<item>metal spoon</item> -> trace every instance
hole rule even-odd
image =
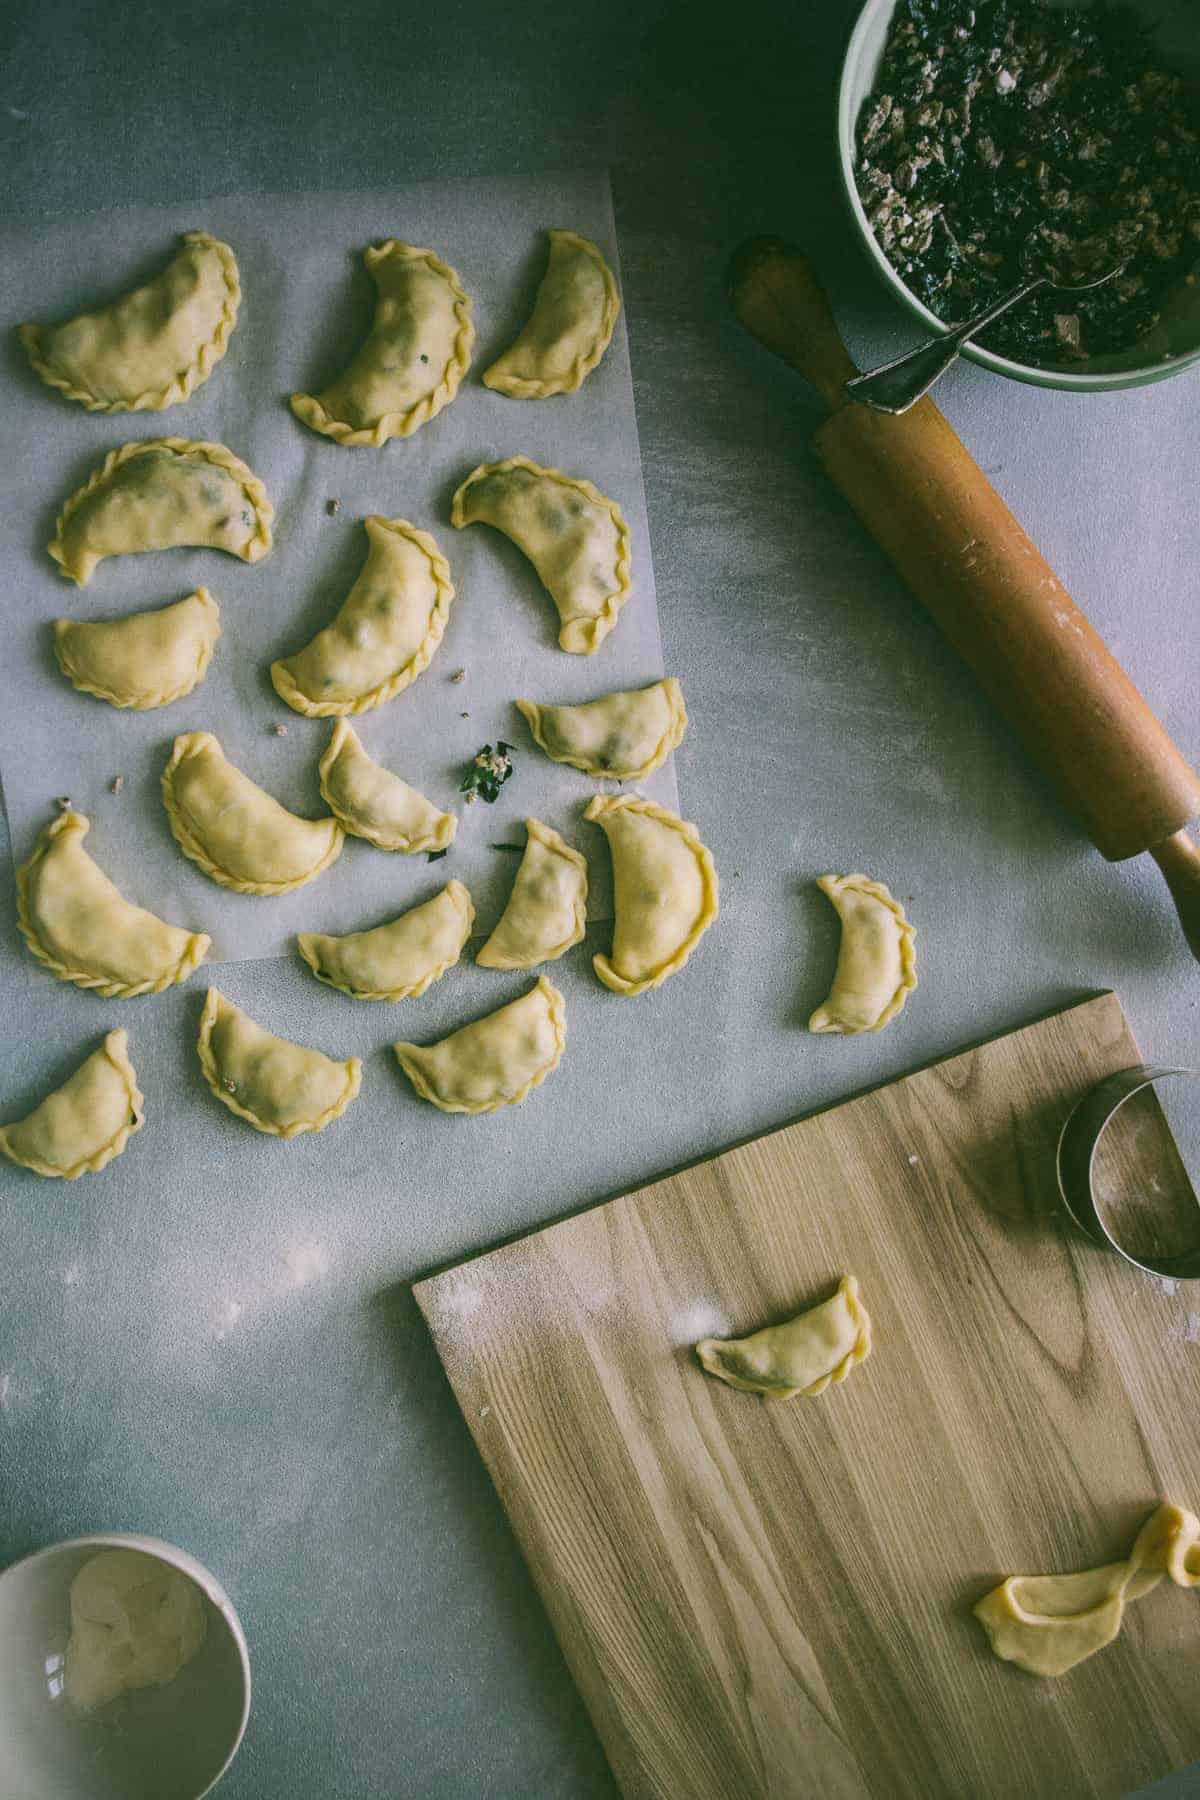
[[[1036,292],[1046,289],[1065,296],[1091,291],[1114,279],[1126,267],[1123,262],[1092,281],[1076,285],[1058,284],[1045,274],[1026,280],[965,323],[955,327],[901,357],[846,382],[845,391],[850,398],[877,411],[893,415],[904,413],[928,392],[957,359],[962,349],[982,330]]]

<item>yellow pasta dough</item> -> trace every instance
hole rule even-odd
[[[18,928],[34,956],[57,977],[111,999],[158,993],[187,979],[207,954],[211,938],[167,924],[153,914],[127,901],[82,846],[90,827],[86,817],[70,809],[60,814],[44,831],[31,857],[17,870]]]
[[[379,293],[370,333],[342,376],[318,396],[295,392],[291,399],[292,410],[304,424],[346,446],[380,446],[394,436],[407,436],[435,416],[455,396],[469,364],[474,337],[470,302],[456,271],[430,251],[393,239],[365,250],[363,259]]]
[[[861,1301],[856,1277],[845,1276],[832,1298],[777,1326],[767,1327],[743,1339],[725,1340],[706,1338],[696,1345],[697,1355],[706,1371],[734,1388],[776,1399],[819,1396],[830,1384],[842,1382],[854,1367],[869,1356],[871,1349],[871,1321]]]
[[[631,591],[631,543],[628,527],[618,506],[588,482],[516,455],[500,463],[479,465],[452,496],[451,523],[458,529],[480,521],[501,531],[527,555],[560,615],[559,645],[568,652],[592,655],[614,628]]]
[[[89,1172],[98,1172],[125,1149],[129,1137],[142,1128],[145,1105],[128,1052],[128,1038],[125,1030],[113,1030],[65,1083],[48,1095],[26,1118],[0,1128],[0,1151],[13,1162],[41,1176],[73,1180]]]
[[[526,819],[527,842],[504,913],[476,957],[481,966],[503,970],[526,969],[560,957],[585,936],[588,883],[586,859],[554,830],[535,818]]]
[[[594,796],[583,817],[600,825],[608,838],[612,857],[614,889],[613,947],[610,955],[597,954],[592,961],[598,978],[614,991],[631,997],[657,987],[681,969],[719,912],[718,876],[710,851],[701,843],[695,826],[651,802],[631,795]]]
[[[137,612],[116,620],[91,622],[62,618],[53,621],[56,657],[63,674],[79,690],[119,707],[146,710],[163,706],[190,693],[205,677],[220,633],[219,606],[207,589],[201,588],[186,598],[156,610]]]
[[[110,453],[84,486],[68,498],[60,513],[49,553],[66,577],[86,586],[99,562],[111,556],[188,547],[205,547],[224,551],[252,564],[271,551],[274,509],[261,482],[249,467],[223,445],[174,437],[129,443]]]
[[[419,996],[458,962],[474,921],[474,908],[467,888],[453,879],[437,895],[378,927],[338,937],[311,932],[297,935],[298,952],[318,979],[355,999],[397,1001]]]
[[[181,248],[157,277],[98,311],[81,314],[58,326],[22,325],[19,333],[34,369],[45,383],[90,410],[110,413],[162,409],[187,400],[224,357],[237,320],[241,294],[238,265],[230,247],[202,230],[184,234]]]
[[[385,850],[410,853],[444,850],[455,837],[457,817],[439,811],[420,792],[370,758],[350,724],[339,718],[319,766],[321,793],[344,830]]]
[[[1059,1677],[1113,1641],[1122,1627],[1126,1604],[1147,1594],[1167,1575],[1176,1585],[1187,1588],[1200,1586],[1200,1518],[1182,1508],[1164,1501],[1143,1525],[1126,1560],[1085,1571],[1057,1576],[1010,1577],[980,1600],[972,1610],[987,1632],[993,1653],[1036,1676]]]
[[[213,987],[209,989],[201,1019],[198,1050],[202,1073],[211,1091],[228,1109],[263,1133],[289,1140],[301,1134],[320,1131],[342,1115],[360,1091],[362,1064],[357,1056],[338,1062],[315,1050],[278,1037],[267,1031]]]
[[[596,776],[640,781],[660,767],[682,740],[688,723],[681,685],[676,678],[666,678],[642,689],[618,691],[579,705],[546,705],[519,698],[515,703],[527,721],[536,743],[550,758]]]
[[[331,624],[320,631],[302,651],[271,664],[271,678],[278,694],[297,711],[311,717],[358,715],[396,696],[427,668],[443,636],[454,594],[449,568],[433,537],[403,520],[371,516],[364,521],[368,539],[367,561]]]
[[[432,1045],[423,1047],[404,1041],[394,1044],[396,1057],[417,1094],[447,1113],[479,1114],[521,1103],[559,1065],[565,1046],[566,1007],[562,994],[543,976],[526,994]]]
[[[548,263],[530,318],[515,341],[485,373],[482,380],[488,386],[516,399],[537,399],[576,391],[601,359],[610,342],[621,307],[616,282],[598,246],[573,231],[550,230]]]
[[[314,879],[341,854],[345,834],[334,817],[310,821],[292,814],[226,759],[215,735],[202,731],[179,735],[162,777],[163,799],[172,833],[184,853],[218,884],[246,894],[275,895],[291,891]]]
[[[840,877],[827,874],[816,882],[834,906],[841,922],[842,934],[833,987],[809,1020],[810,1032],[849,1035],[880,1030],[902,1010],[909,994],[916,986],[914,931],[900,905],[885,886],[860,873]]]

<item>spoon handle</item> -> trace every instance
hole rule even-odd
[[[973,318],[895,360],[846,382],[845,391],[850,398],[877,411],[894,415],[906,412],[929,391],[957,359],[963,347],[978,333],[1045,284],[1045,277],[1024,282],[995,301]]]

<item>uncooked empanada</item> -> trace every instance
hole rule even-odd
[[[504,913],[477,955],[477,962],[484,967],[508,970],[530,968],[561,956],[585,936],[588,880],[586,859],[556,832],[535,818],[526,819],[527,842]]]
[[[25,1119],[0,1128],[0,1151],[15,1163],[39,1175],[73,1180],[88,1172],[98,1172],[124,1150],[130,1136],[141,1128],[144,1120],[144,1102],[127,1049],[127,1032],[119,1028],[108,1033],[102,1046],[93,1052],[66,1082],[43,1099]]]
[[[514,342],[483,375],[484,384],[516,399],[535,399],[577,391],[588,374],[597,366],[610,342],[621,306],[615,280],[598,246],[572,231],[551,229],[549,233],[549,261],[530,318]]]
[[[237,319],[241,293],[238,267],[231,247],[202,230],[183,234],[182,247],[159,276],[95,313],[84,313],[58,326],[21,325],[20,336],[35,371],[45,383],[92,411],[115,412],[162,409],[189,399],[224,356]]]
[[[902,1010],[909,993],[916,987],[914,932],[901,907],[885,885],[859,873],[840,877],[829,874],[818,879],[817,885],[833,903],[841,922],[841,940],[833,987],[809,1020],[809,1031],[849,1035],[881,1029]]]
[[[371,516],[364,521],[368,539],[368,559],[333,621],[296,654],[271,664],[271,677],[277,692],[291,707],[309,717],[344,716],[365,713],[397,695],[426,669],[443,636],[454,594],[449,568],[431,535],[402,520]]]
[[[683,738],[688,722],[680,681],[669,677],[639,690],[616,691],[594,701],[576,705],[543,705],[520,698],[516,702],[540,748],[552,759],[596,776],[640,781],[661,766]]]
[[[338,937],[313,932],[297,935],[299,953],[319,980],[356,999],[398,1001],[420,995],[458,962],[474,921],[474,908],[467,888],[453,879],[438,894],[379,927]]]
[[[304,424],[346,446],[380,446],[394,436],[407,436],[436,415],[455,396],[469,364],[474,337],[470,301],[455,270],[429,251],[393,239],[364,250],[364,261],[379,291],[374,318],[368,337],[342,376],[318,396],[298,392],[291,396],[292,411]]]
[[[84,486],[68,498],[58,516],[55,538],[47,548],[65,576],[86,585],[99,562],[110,556],[186,547],[206,547],[224,551],[252,564],[271,550],[273,508],[262,483],[247,466],[222,444],[165,438],[129,443],[110,453]]]
[[[1036,1676],[1058,1677],[1114,1640],[1122,1627],[1126,1603],[1149,1593],[1167,1575],[1182,1588],[1200,1587],[1200,1518],[1178,1506],[1164,1501],[1143,1525],[1126,1560],[1063,1576],[1012,1576],[982,1598],[972,1609],[987,1632],[993,1653]]]
[[[206,675],[221,630],[218,604],[205,587],[185,598],[162,608],[134,613],[116,620],[91,622],[62,618],[54,620],[55,652],[62,673],[77,689],[122,708],[145,710],[164,706],[192,691]]]
[[[421,793],[370,757],[347,720],[338,719],[319,765],[321,793],[344,830],[385,850],[410,853],[445,850],[456,835],[457,816],[438,811]]]
[[[707,1338],[696,1344],[696,1352],[705,1370],[735,1388],[777,1399],[819,1395],[832,1383],[842,1382],[854,1366],[867,1358],[871,1349],[871,1321],[860,1300],[856,1277],[845,1276],[832,1298],[781,1324],[760,1330],[743,1339],[725,1340]]]
[[[497,463],[480,465],[466,478],[453,497],[451,519],[456,529],[481,521],[501,531],[525,553],[557,607],[561,620],[559,647],[572,653],[593,654],[614,627],[631,590],[631,546],[629,529],[618,506],[585,480],[573,478],[557,469],[542,467],[522,455]]]
[[[212,941],[207,935],[176,928],[125,899],[82,846],[90,827],[87,817],[67,809],[45,829],[31,857],[17,869],[18,927],[33,955],[57,977],[110,998],[156,994],[187,979],[204,958]]]
[[[563,996],[543,975],[525,995],[427,1047],[399,1041],[393,1046],[401,1067],[419,1095],[447,1113],[479,1114],[522,1102],[559,1065],[565,1045],[566,1008]]]
[[[217,883],[244,894],[279,895],[304,885],[330,865],[341,853],[345,835],[334,817],[310,820],[295,816],[226,759],[217,738],[201,730],[178,736],[162,778],[163,799],[172,833],[183,852]]]
[[[596,955],[592,963],[600,980],[614,991],[632,996],[657,987],[681,969],[719,911],[717,872],[711,854],[701,842],[695,826],[647,800],[632,796],[596,795],[587,806],[583,817],[600,824],[608,839],[612,857],[614,892],[613,948],[610,956]]]
[[[338,1062],[315,1050],[277,1037],[265,1030],[215,988],[209,988],[200,1023],[198,1050],[202,1073],[213,1094],[234,1113],[264,1133],[286,1139],[321,1130],[341,1116],[359,1092],[363,1065],[357,1056]]]

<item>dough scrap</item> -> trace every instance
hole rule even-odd
[[[560,614],[559,645],[567,652],[592,655],[615,626],[632,589],[630,532],[619,507],[589,482],[540,465],[521,455],[497,463],[479,465],[459,487],[452,499],[451,521],[456,529],[481,521],[501,531],[528,557]]]
[[[120,708],[145,710],[162,707],[190,693],[205,677],[221,632],[219,606],[207,589],[202,587],[184,599],[158,609],[135,612],[117,620],[88,622],[60,617],[53,622],[55,654],[62,672],[75,688]]]
[[[579,705],[543,705],[520,698],[515,703],[527,721],[535,741],[549,758],[595,776],[625,780],[643,780],[660,767],[683,739],[688,722],[681,685],[676,678],[666,678],[639,690],[620,690]]]
[[[289,1140],[301,1134],[321,1131],[344,1113],[361,1089],[362,1061],[354,1056],[343,1062],[269,1033],[213,987],[209,988],[200,1023],[198,1051],[202,1074],[212,1093],[231,1111],[263,1133]]]
[[[719,912],[718,878],[712,855],[702,843],[694,825],[647,800],[630,795],[596,795],[587,806],[583,817],[600,825],[608,838],[613,864],[614,900],[613,948],[610,956],[597,954],[592,962],[598,978],[614,991],[631,997],[657,987],[681,969]]]
[[[514,342],[483,375],[484,384],[515,399],[537,399],[577,391],[608,348],[620,310],[620,299],[613,275],[598,245],[571,230],[549,230],[549,259],[530,318]]]
[[[90,827],[88,818],[70,809],[58,815],[44,831],[30,858],[17,869],[18,927],[31,953],[57,977],[108,998],[129,998],[158,993],[187,979],[204,958],[211,944],[209,936],[176,927],[126,900],[82,846]]]
[[[224,356],[237,321],[241,292],[238,265],[231,247],[202,230],[183,234],[181,248],[157,277],[96,312],[81,314],[58,326],[24,323],[18,331],[34,370],[46,384],[94,412],[158,411],[187,400],[207,379]]]
[[[366,562],[333,621],[316,635],[302,651],[271,664],[271,679],[280,697],[295,710],[309,717],[356,715],[375,708],[396,696],[427,668],[443,636],[454,595],[449,567],[432,536],[405,521],[373,515],[364,520],[369,545]]]
[[[84,1563],[70,1586],[71,1630],[64,1659],[64,1693],[74,1705],[87,1709],[104,1705],[121,1694],[171,1682],[199,1650],[206,1636],[207,1618],[200,1590],[186,1574],[155,1556],[135,1549],[103,1550]]]
[[[352,727],[344,719],[338,719],[319,765],[320,786],[323,797],[344,830],[385,850],[411,854],[446,849],[456,835],[457,816],[439,811],[421,793],[370,757]]]
[[[986,1631],[994,1654],[1037,1676],[1058,1677],[1112,1642],[1121,1630],[1126,1603],[1151,1591],[1165,1575],[1182,1588],[1200,1587],[1200,1518],[1164,1500],[1142,1526],[1126,1561],[1063,1576],[1010,1577],[982,1598],[972,1609]]]
[[[506,907],[494,930],[477,954],[477,963],[485,967],[506,970],[527,969],[558,958],[585,937],[588,876],[586,859],[555,831],[534,817],[526,820],[527,842]]]
[[[163,799],[172,833],[183,852],[217,883],[240,893],[277,896],[307,884],[339,857],[345,836],[335,817],[309,821],[292,814],[226,759],[218,739],[207,731],[178,735],[162,777]]]
[[[223,551],[255,564],[272,549],[271,523],[275,512],[262,483],[248,466],[223,445],[171,437],[129,443],[110,453],[85,484],[67,499],[59,514],[49,553],[67,578],[86,586],[99,562],[111,556],[187,547],[204,547]]]
[[[915,933],[902,908],[885,885],[859,873],[845,876],[825,875],[816,882],[835,907],[843,928],[834,982],[829,994],[809,1019],[811,1032],[849,1035],[880,1030],[898,1014],[917,985],[914,943]]]
[[[830,1384],[843,1382],[854,1367],[871,1355],[871,1320],[861,1302],[856,1277],[845,1276],[833,1297],[784,1323],[760,1330],[743,1339],[727,1340],[705,1338],[696,1345],[696,1353],[705,1370],[734,1388],[773,1399],[819,1396]]]
[[[480,1114],[520,1103],[557,1068],[565,1047],[566,1010],[563,995],[543,975],[525,995],[427,1047],[401,1041],[393,1045],[398,1061],[418,1095],[446,1113]]]
[[[366,339],[342,376],[317,397],[299,391],[291,396],[291,409],[304,424],[346,446],[380,446],[394,436],[407,437],[453,400],[469,364],[475,334],[471,318],[472,305],[456,271],[429,250],[392,239],[363,251],[364,261],[378,290],[374,321]]]
[[[128,1033],[122,1029],[110,1031],[103,1042],[60,1087],[52,1091],[24,1119],[0,1128],[0,1151],[13,1162],[41,1176],[73,1180],[89,1172],[98,1172],[123,1152],[131,1135],[140,1130],[144,1121],[144,1102],[128,1052]]]
[[[298,952],[318,979],[351,997],[369,1001],[398,1001],[419,996],[458,962],[474,922],[474,908],[468,889],[453,879],[438,894],[379,927],[338,937],[316,933],[297,934]]]

